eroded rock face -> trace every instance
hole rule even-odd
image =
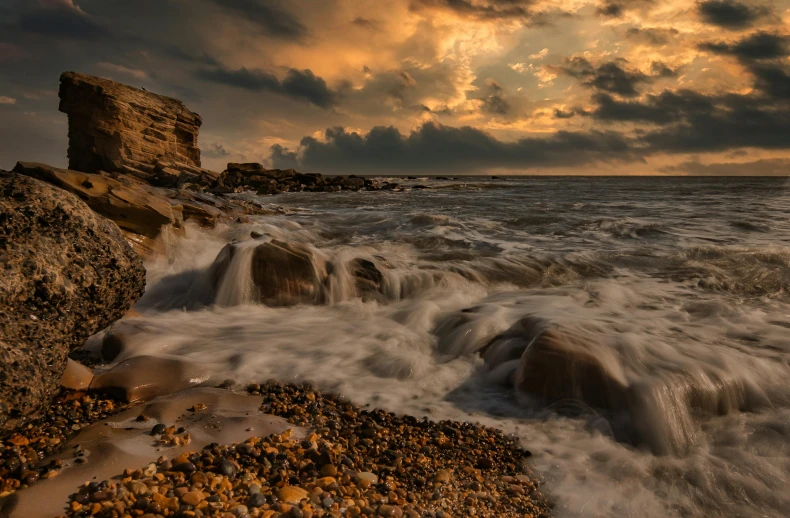
[[[66,367],[68,352],[84,343],[88,337],[121,317],[141,296],[145,288],[145,270],[139,257],[128,244],[114,223],[98,215],[74,195],[35,179],[12,173],[0,175],[0,339],[0,428],[9,429],[38,414],[58,388],[61,376]]]
[[[144,256],[160,249],[162,244],[156,241],[162,232],[169,228],[178,231],[183,225],[182,206],[173,204],[156,190],[138,182],[133,182],[123,178],[114,179],[107,176],[51,167],[43,164],[19,162],[14,169],[15,172],[41,180],[77,195],[81,199],[93,210],[116,223],[138,253]]]
[[[274,306],[286,306],[300,304],[317,304],[325,302],[325,287],[327,276],[327,265],[325,260],[317,256],[311,248],[299,243],[289,243],[277,240],[257,244],[253,243],[229,244],[220,253],[212,266],[212,281],[217,292],[215,302],[221,305],[232,305],[244,302],[254,302]]]
[[[216,180],[217,174],[201,169],[200,151],[197,146],[198,132],[203,120],[199,115],[187,109],[181,101],[101,78],[73,72],[65,72],[60,79],[60,110],[69,116],[69,140],[68,153],[70,169],[92,173],[103,171],[130,174],[154,185],[170,186],[205,181]]]
[[[516,389],[527,393],[538,399],[541,403],[548,404],[567,399],[578,400],[592,407],[612,411],[622,410],[626,405],[628,385],[618,361],[607,348],[596,343],[595,339],[560,327],[548,326],[541,320],[526,318],[514,326],[524,331],[524,335],[533,337],[521,356],[516,381]],[[517,331],[511,328],[510,332]]]

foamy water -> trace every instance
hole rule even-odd
[[[420,416],[478,421],[517,434],[533,454],[532,463],[547,479],[560,516],[790,516],[790,217],[786,182],[766,179],[635,179],[533,178],[492,181],[485,179],[403,182],[429,184],[435,190],[398,193],[289,194],[263,200],[284,207],[289,215],[254,218],[254,222],[204,231],[193,228],[171,248],[168,258],[148,264],[149,278],[133,345],[117,361],[144,354],[195,361],[219,380],[231,378],[241,383],[267,380],[310,381],[323,389],[340,391],[356,402]],[[544,406],[515,388],[521,354],[528,345],[521,330],[525,321],[556,328],[580,338],[627,394],[614,413],[572,400]],[[300,244],[331,266],[320,304],[273,307],[256,304],[250,265],[255,244],[271,240]],[[353,289],[349,265],[358,258],[376,263],[383,272],[380,298],[362,301]],[[219,280],[213,263],[232,240],[239,242]]]

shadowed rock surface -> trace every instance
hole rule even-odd
[[[198,132],[203,120],[199,115],[187,109],[181,101],[102,78],[66,71],[60,78],[60,110],[69,116],[69,140],[68,153],[70,169],[92,173],[102,171],[129,174],[154,185],[171,186],[187,183],[209,183],[216,180],[216,173],[201,169],[200,151],[197,146]]]
[[[0,279],[0,429],[10,429],[37,415],[58,389],[61,376],[66,367],[68,351],[84,344],[87,337],[119,319],[143,293],[145,286],[145,270],[139,257],[127,243],[116,225],[95,213],[74,195],[35,179],[16,174],[0,174],[0,263],[4,272]]]

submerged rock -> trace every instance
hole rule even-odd
[[[32,178],[16,174],[2,174],[0,178],[0,263],[4,271],[0,278],[0,428],[9,429],[38,414],[58,389],[69,351],[82,345],[88,337],[120,318],[143,293],[145,286],[145,270],[139,257],[127,243],[116,225],[95,213],[74,195]]]
[[[607,348],[596,345],[594,338],[555,327],[545,327],[545,323],[536,319],[526,318],[517,324],[532,339],[521,356],[516,382],[516,389],[530,394],[545,404],[567,399],[574,399],[596,408],[614,411],[622,409],[626,401],[627,383],[620,364]]]
[[[106,79],[73,72],[65,72],[60,79],[60,111],[69,115],[69,138],[68,153],[70,169],[93,173],[101,171],[129,174],[154,185],[170,186],[185,183],[214,183],[219,175],[201,168],[200,151],[197,146],[198,132],[203,120],[199,115],[187,109],[181,101]]]
[[[327,276],[326,262],[317,256],[314,250],[303,244],[275,240],[253,245],[249,243],[227,245],[220,253],[212,266],[212,282],[216,290],[216,303],[223,305],[233,305],[245,302],[255,302],[273,306],[286,306],[300,304],[313,304],[322,303],[325,299],[324,287]]]

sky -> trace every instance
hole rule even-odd
[[[328,174],[531,174],[790,175],[790,0],[275,0],[0,0],[0,168],[9,169],[20,159],[66,167],[67,117],[58,111],[58,75],[70,70],[104,77],[178,98],[204,118],[199,139],[204,168],[222,171],[228,162],[261,162],[268,166]]]

